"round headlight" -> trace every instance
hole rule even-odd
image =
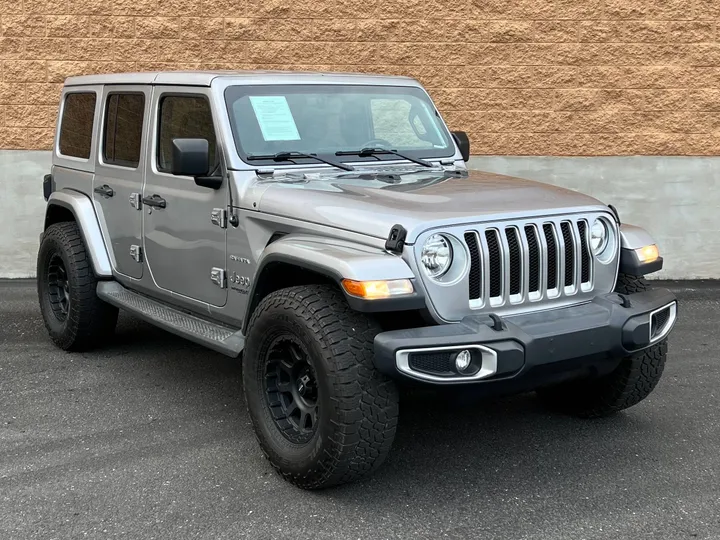
[[[452,246],[449,240],[444,236],[440,234],[434,234],[426,240],[421,252],[421,262],[425,271],[430,277],[435,278],[443,276],[449,269],[451,265],[453,256]]]
[[[591,248],[594,254],[599,254],[604,250],[608,243],[608,228],[604,221],[597,219],[593,222],[590,232],[590,242]]]

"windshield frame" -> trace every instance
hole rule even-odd
[[[400,152],[415,158],[430,160],[443,160],[454,159],[457,155],[457,149],[452,135],[427,92],[420,85],[410,85],[394,84],[390,85],[357,83],[349,84],[316,83],[303,81],[302,83],[234,84],[228,84],[221,94],[232,137],[232,146],[242,162],[250,167],[294,168],[310,166],[327,168],[329,166],[307,158],[293,157],[292,162],[287,161],[248,159],[252,154],[248,155],[243,148],[239,136],[241,131],[233,112],[233,105],[235,101],[249,95],[273,95],[273,90],[279,88],[278,95],[282,95],[287,89],[315,87],[322,89],[352,88],[373,89],[390,94],[394,93],[411,95],[422,100],[427,106],[430,114],[435,114],[436,128],[447,141],[448,147],[441,149],[429,149],[411,150],[404,149]],[[344,163],[382,164],[386,162],[408,161],[393,154],[376,154],[364,156],[354,155],[346,155],[336,156],[335,152],[323,152],[316,155]],[[288,141],[287,151],[298,150],[291,145],[294,141]]]

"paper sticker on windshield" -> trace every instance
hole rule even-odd
[[[300,140],[299,133],[291,111],[287,102],[285,96],[250,96],[249,98],[265,141],[287,141]]]

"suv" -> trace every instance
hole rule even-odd
[[[399,384],[462,388],[477,395],[532,391],[556,408],[587,418],[606,415],[632,406],[648,396],[660,378],[666,358],[666,339],[676,320],[676,298],[666,289],[651,288],[642,276],[660,269],[663,262],[651,237],[641,228],[622,223],[615,209],[585,195],[536,182],[467,170],[470,145],[464,132],[450,132],[419,82],[401,77],[321,73],[247,72],[163,72],[72,77],[63,88],[51,173],[43,179],[47,207],[37,266],[39,301],[50,338],[63,350],[82,350],[104,344],[113,331],[120,308],[180,336],[242,361],[244,394],[257,439],[269,461],[289,481],[308,490],[351,481],[378,468],[389,452],[397,427]]]

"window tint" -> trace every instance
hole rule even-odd
[[[157,166],[160,171],[170,171],[172,163],[172,140],[176,138],[203,138],[209,140],[210,164],[215,164],[216,148],[216,141],[209,102],[203,96],[167,96],[160,101],[160,117]]]
[[[104,132],[103,158],[106,163],[122,166],[136,168],[140,160],[145,98],[143,94],[112,94],[108,97],[106,109]]]
[[[96,98],[95,93],[72,93],[66,95],[61,122],[59,141],[59,150],[62,155],[88,159],[90,155]]]

